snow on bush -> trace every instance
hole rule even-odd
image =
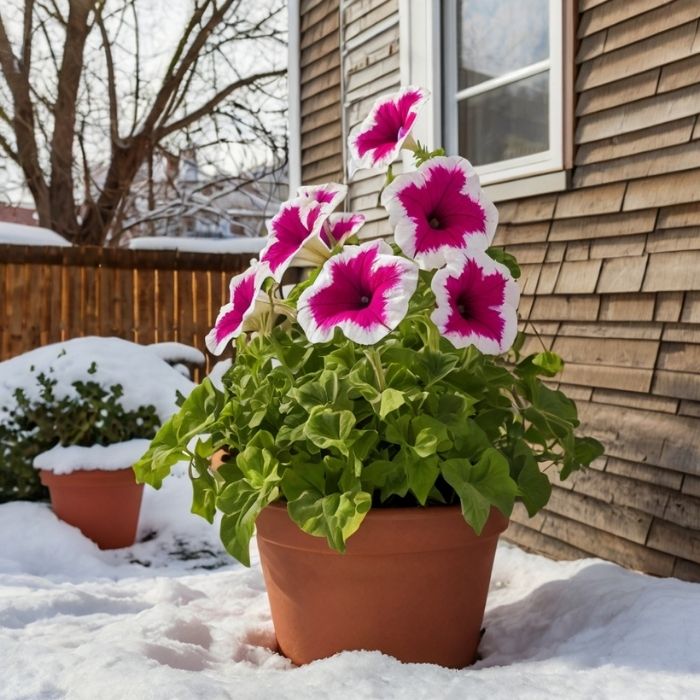
[[[175,402],[178,390],[187,396],[195,385],[158,356],[157,350],[118,338],[89,336],[47,345],[0,363],[0,405],[10,405],[16,388],[22,388],[30,399],[39,397],[39,390],[36,383],[36,375],[45,372],[59,381],[54,390],[58,397],[76,395],[72,382],[89,379],[106,388],[119,383],[123,388],[122,404],[126,410],[135,410],[143,404],[154,404],[161,421],[166,420],[177,408]],[[98,370],[92,375],[87,375],[87,370],[94,361]]]
[[[57,445],[34,458],[33,464],[35,468],[51,471],[56,474],[68,474],[78,470],[89,470],[114,471],[130,467],[144,454],[150,444],[150,440],[138,438],[108,445],[93,445],[88,447],[75,445],[65,446]]]

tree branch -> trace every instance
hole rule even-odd
[[[90,30],[88,18],[96,4],[95,0],[72,0],[69,4],[69,12],[61,65],[57,78],[57,95],[53,110],[54,128],[50,146],[51,164],[50,189],[49,193],[52,212],[52,227],[71,238],[78,234],[78,225],[74,194],[74,186],[72,165],[76,118],[76,103],[83,66],[83,58],[85,43]]]
[[[277,70],[254,74],[231,84],[226,88],[222,90],[198,108],[194,110],[189,114],[168,125],[158,127],[156,133],[156,137],[160,139],[174,132],[185,128],[210,113],[224,100],[235,91],[264,79],[274,77],[279,77],[286,74],[286,70]]]
[[[0,66],[13,100],[14,112],[12,121],[17,147],[17,156],[25,176],[28,187],[33,197],[41,225],[49,225],[50,212],[48,188],[41,169],[34,128],[34,108],[31,100],[28,76],[21,68],[12,50],[4,24],[0,16]]]

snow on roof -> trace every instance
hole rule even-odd
[[[135,250],[178,250],[188,252],[217,253],[244,254],[258,254],[267,243],[267,237],[250,238],[241,236],[232,238],[169,237],[163,236],[155,237],[141,237],[130,239],[128,243],[129,248]]]
[[[65,447],[58,445],[36,456],[33,462],[35,468],[47,470],[59,475],[69,474],[78,470],[89,470],[114,471],[130,467],[146,452],[150,444],[150,439],[133,439],[108,445],[93,445],[88,447],[73,445]]]
[[[204,365],[206,358],[204,354],[196,348],[179,342],[161,342],[152,344],[145,346],[163,360],[171,365],[177,363],[184,363],[193,364],[199,366]]]
[[[125,391],[121,401],[126,410],[133,410],[144,404],[153,404],[161,420],[165,420],[178,409],[175,403],[177,390],[187,395],[195,385],[160,357],[152,348],[113,337],[98,337],[90,336],[47,345],[0,363],[0,406],[9,407],[14,403],[13,395],[16,388],[23,388],[29,398],[38,398],[39,390],[36,380],[37,374],[41,372],[49,373],[58,382],[54,390],[57,397],[74,395],[73,382],[92,380],[105,387],[120,383]],[[94,374],[87,374],[93,360],[98,368]]]
[[[40,246],[53,246],[66,247],[72,244],[57,233],[48,229],[34,226],[18,224],[0,221],[0,244]]]

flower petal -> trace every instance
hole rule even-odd
[[[329,216],[320,234],[322,240],[330,247],[342,243],[357,232],[365,222],[365,215],[357,213],[340,213]]]
[[[459,254],[444,268],[435,272],[431,285],[437,301],[437,305],[430,318],[446,338],[457,348],[473,345],[484,354],[496,355],[506,352],[514,342],[517,332],[517,306],[519,299],[519,288],[507,268],[484,253]]]
[[[481,189],[478,176],[469,162],[458,156],[432,158],[421,166],[417,171],[397,176],[382,194],[382,203],[389,214],[389,220],[394,229],[396,243],[407,256],[415,259],[424,270],[443,266],[455,251],[485,250],[493,239],[498,221],[498,211]]]
[[[367,345],[376,343],[394,329],[406,315],[410,299],[416,288],[418,277],[418,268],[412,261],[393,255],[390,247],[384,241],[376,240],[357,246],[347,246],[343,251],[326,262],[314,284],[304,291],[299,299],[297,307],[297,319],[311,342],[326,342],[331,339],[336,328],[340,328],[346,337],[358,343]]]
[[[378,168],[386,166],[395,160],[416,119],[419,108],[427,99],[429,95],[428,91],[422,88],[410,86],[403,89],[397,93],[379,98],[375,103],[367,118],[351,132],[349,139],[349,150],[353,171],[362,168]]]
[[[212,354],[220,355],[232,339],[237,337],[246,330],[246,323],[256,312],[256,301],[264,281],[270,274],[268,266],[254,261],[248,269],[231,279],[229,289],[230,302],[221,307],[214,326],[205,339],[206,346]]]
[[[331,182],[319,185],[307,186],[302,186],[297,189],[297,200],[302,204],[302,220],[307,223],[306,218],[311,210],[320,208],[322,213],[327,215],[334,211],[347,195],[348,189],[346,185]]]
[[[261,262],[268,264],[273,278],[279,282],[290,264],[304,251],[306,259],[321,262],[329,256],[330,252],[318,236],[328,215],[323,206],[315,203],[309,206],[297,199],[283,203],[279,211],[269,223],[268,243],[260,254]]]

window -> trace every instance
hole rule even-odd
[[[442,47],[443,140],[449,151],[466,157],[476,166],[484,185],[562,170],[563,166],[562,27],[562,0],[445,0],[442,4]]]

